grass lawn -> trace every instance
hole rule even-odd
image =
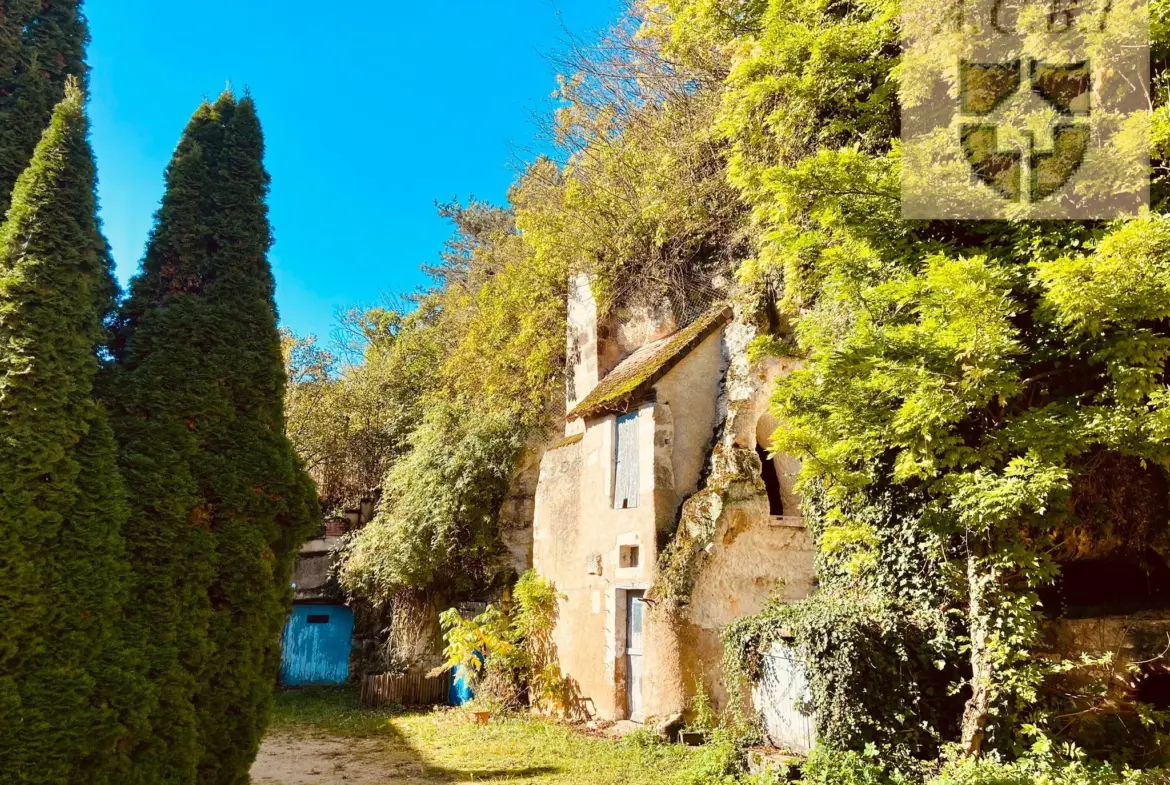
[[[522,716],[496,719],[484,727],[469,723],[457,709],[428,712],[402,712],[360,709],[355,691],[348,689],[306,689],[278,693],[270,737],[292,745],[298,738],[310,746],[313,739],[350,740],[353,754],[361,757],[369,783],[453,783],[490,782],[544,785],[668,785],[699,763],[696,750],[674,745],[648,745],[587,735],[566,725]],[[332,779],[324,772],[319,779],[280,780],[259,778],[258,782],[320,783],[324,785],[353,781],[352,775]],[[387,773],[381,778],[368,774],[380,767]],[[324,764],[317,770],[327,772]]]

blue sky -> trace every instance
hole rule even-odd
[[[183,127],[203,96],[215,97],[229,82],[236,90],[251,89],[265,126],[268,168],[273,178],[270,205],[276,240],[272,255],[282,322],[302,334],[329,335],[337,307],[377,302],[381,293],[408,292],[423,282],[418,265],[435,258],[450,227],[435,214],[434,201],[470,196],[502,202],[525,148],[532,148],[538,131],[533,118],[550,110],[556,69],[545,57],[560,48],[565,28],[589,40],[617,16],[620,0],[446,0],[417,3],[351,0],[329,13],[330,4],[300,0],[205,0],[196,4],[151,0],[89,0],[92,128],[99,169],[103,221],[123,283],[136,271],[163,188],[163,172]]]

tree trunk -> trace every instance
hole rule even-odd
[[[992,676],[992,665],[988,650],[990,620],[986,599],[988,589],[995,584],[994,575],[981,575],[980,571],[986,567],[975,552],[968,555],[970,660],[972,669],[971,681],[972,693],[966,704],[961,727],[961,743],[965,756],[978,756],[982,750],[990,708]]]

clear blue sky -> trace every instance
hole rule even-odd
[[[382,293],[410,291],[423,282],[418,265],[436,258],[450,227],[435,214],[434,201],[470,196],[502,202],[515,172],[516,155],[535,141],[534,115],[550,110],[555,70],[545,56],[560,49],[564,28],[591,40],[618,15],[619,0],[447,0],[407,3],[390,0],[353,0],[338,5],[302,0],[205,0],[195,3],[148,0],[89,0],[86,5],[93,41],[90,48],[93,141],[98,160],[103,221],[123,283],[136,271],[163,188],[163,172],[186,121],[204,96],[215,97],[229,81],[236,90],[251,89],[265,127],[268,167],[273,179],[270,205],[276,240],[272,255],[282,322],[298,332],[328,337],[337,307],[375,302]]]

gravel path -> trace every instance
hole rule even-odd
[[[416,760],[398,758],[384,742],[370,740],[269,735],[264,741],[251,771],[253,785],[422,785],[426,783],[449,782],[446,778],[431,778],[427,768]]]

